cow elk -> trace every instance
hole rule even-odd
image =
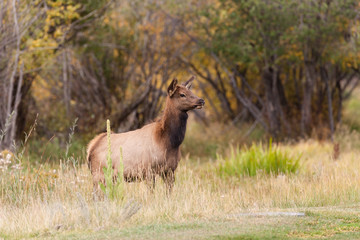
[[[120,153],[120,148],[122,148],[124,172],[124,181],[145,180],[151,183],[154,188],[155,184],[155,176],[160,175],[164,181],[170,193],[173,186],[175,178],[174,173],[180,160],[180,146],[184,140],[188,116],[187,111],[195,109],[201,109],[206,102],[190,91],[191,84],[195,77],[193,75],[190,79],[181,85],[177,84],[177,79],[174,79],[168,87],[165,108],[162,117],[155,121],[146,125],[140,129],[123,133],[112,133],[110,137],[111,141],[111,149],[113,162],[114,176],[115,180],[118,172]],[[107,146],[106,133],[98,134],[88,145],[87,152],[87,160],[93,177],[94,191],[98,191],[99,182],[104,182],[104,176],[103,169],[106,165]]]

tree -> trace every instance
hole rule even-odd
[[[176,58],[183,52],[189,41],[183,38],[179,31],[181,22],[162,11],[165,6],[153,1],[126,1],[112,4],[112,10],[110,10],[90,28],[83,32],[73,39],[71,54],[72,63],[69,67],[69,75],[72,80],[71,100],[75,103],[72,109],[76,115],[91,114],[95,118],[80,119],[80,126],[90,126],[97,122],[101,123],[101,119],[110,118],[115,128],[119,131],[125,131],[139,127],[156,117],[161,110],[163,98],[166,94],[164,90],[165,85],[180,67]],[[103,124],[99,124],[98,130],[102,130]],[[131,124],[122,124],[129,121]]]
[[[2,138],[0,142],[0,149],[11,147],[15,140],[23,133],[27,120],[29,107],[34,100],[31,91],[34,80],[39,78],[42,71],[48,62],[56,58],[63,46],[85,22],[91,20],[91,13],[88,13],[86,8],[80,8],[80,4],[71,0],[51,1],[53,0],[41,1],[29,1],[3,0],[0,4],[0,49],[1,62],[0,60],[0,89],[2,97],[0,104],[0,126],[3,131]],[[66,80],[64,78],[64,90],[66,87]]]
[[[351,82],[357,82],[357,67],[353,64],[344,67],[343,63],[351,53],[351,43],[357,40],[350,33],[357,24],[358,5],[356,1],[276,1],[239,0],[224,0],[219,3],[205,6],[199,11],[200,15],[196,24],[196,31],[185,30],[192,40],[197,53],[183,57],[185,63],[198,74],[212,87],[223,106],[227,106],[222,109],[230,119],[234,119],[245,110],[270,134],[277,139],[300,136],[309,136],[314,129],[325,126],[333,133],[336,122],[340,121],[340,117],[334,119],[334,115],[341,116],[341,104],[344,93]],[[358,62],[353,58],[351,62]]]

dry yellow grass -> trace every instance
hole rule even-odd
[[[302,209],[315,206],[327,206],[350,205],[360,201],[359,152],[351,147],[342,148],[347,150],[340,153],[340,157],[336,162],[332,157],[333,145],[327,142],[321,143],[312,140],[291,145],[283,145],[278,147],[295,155],[301,154],[301,170],[295,175],[245,177],[238,179],[222,179],[215,174],[214,167],[217,163],[211,162],[202,164],[186,159],[182,160],[176,172],[176,184],[171,195],[167,197],[164,184],[157,178],[156,190],[152,194],[144,183],[125,183],[125,199],[123,203],[93,200],[91,175],[85,164],[74,168],[71,164],[63,164],[61,168],[55,171],[47,167],[35,170],[20,171],[16,170],[1,173],[0,218],[0,236],[10,236],[21,237],[34,235],[39,236],[59,231],[95,229],[100,229],[169,222],[183,222],[201,220],[223,219],[232,214],[247,211],[256,211],[274,209]]]

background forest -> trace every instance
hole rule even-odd
[[[358,82],[360,54],[358,50],[359,40],[359,3],[353,0],[311,1],[261,1],[257,0],[185,1],[76,1],[18,1],[2,0],[0,4],[0,90],[1,94],[0,111],[0,128],[7,132],[1,140],[1,149],[9,148],[13,141],[24,139],[24,134],[37,119],[36,135],[48,139],[66,135],[70,126],[78,117],[77,130],[82,137],[105,130],[104,120],[109,118],[116,131],[125,131],[139,127],[155,118],[162,109],[166,85],[174,76],[184,80],[191,75],[196,75],[198,80],[195,89],[207,102],[206,111],[195,114],[205,123],[219,122],[240,127],[245,123],[253,123],[269,136],[277,140],[306,138],[312,136],[328,139],[332,137],[337,125],[342,122],[343,102],[348,98]]]

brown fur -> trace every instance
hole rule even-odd
[[[124,180],[131,181],[137,179],[154,180],[156,174],[161,175],[170,190],[174,182],[174,172],[180,160],[180,150],[179,148],[185,137],[187,118],[188,118],[187,111],[197,108],[201,108],[204,104],[204,100],[197,97],[189,90],[194,76],[182,85],[177,85],[177,81],[175,78],[168,88],[168,94],[163,115],[160,119],[141,128],[133,131],[117,134],[111,133],[111,146],[114,174],[117,175],[120,156],[120,146],[123,152],[124,176]],[[104,182],[104,177],[102,169],[106,166],[106,161],[107,147],[106,134],[102,133],[94,138],[89,144],[87,150],[89,167],[93,176],[94,188],[97,188],[100,181]]]
[[[90,170],[91,168],[91,161],[88,161],[91,159],[91,155],[92,155],[94,148],[95,150],[98,144],[106,135],[106,133],[102,133],[96,136],[96,137],[92,139],[88,145],[87,150],[87,154],[88,166]]]

